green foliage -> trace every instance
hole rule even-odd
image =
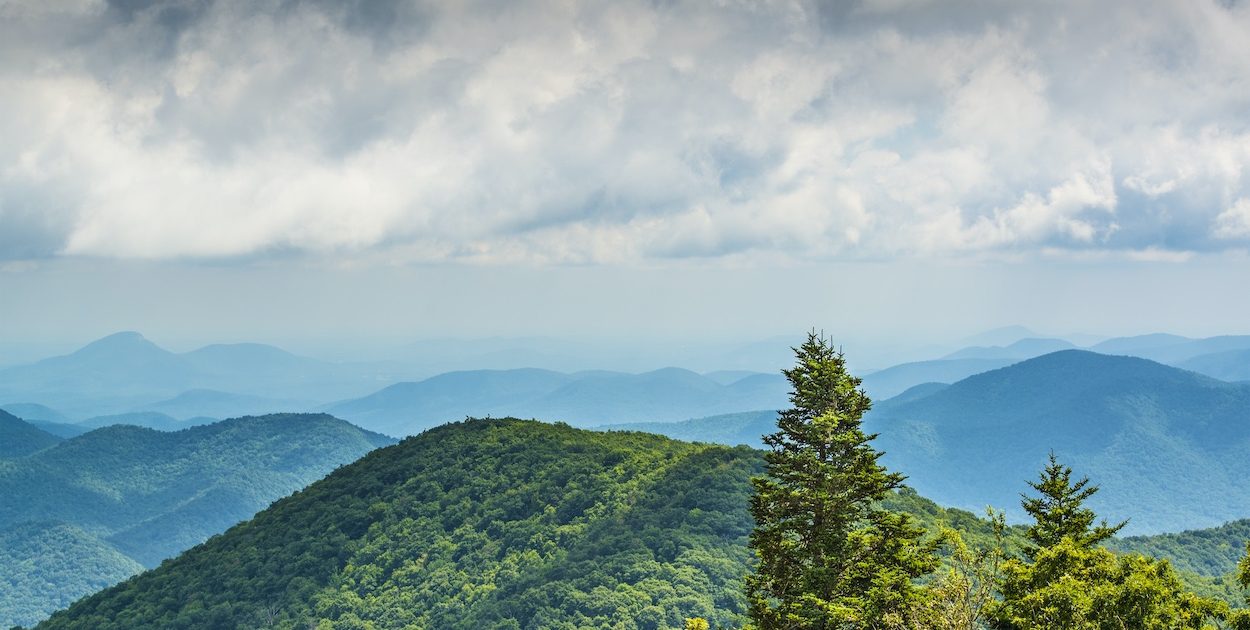
[[[1028,556],[1033,559],[1040,549],[1053,547],[1065,538],[1069,538],[1079,546],[1088,548],[1108,540],[1124,527],[1125,522],[1109,527],[1104,520],[1095,527],[1095,513],[1082,504],[1099,490],[1096,486],[1089,486],[1089,478],[1084,478],[1072,483],[1072,469],[1058,463],[1055,455],[1051,452],[1048,463],[1037,482],[1029,482],[1030,486],[1040,494],[1036,497],[1025,497],[1022,501],[1023,508],[1034,519],[1034,523],[1027,529],[1026,534],[1031,544],[1026,550]]]
[[[673,628],[696,616],[719,626],[740,627],[746,609],[741,582],[750,558],[746,543],[752,524],[745,509],[750,478],[763,468],[757,451],[687,444],[639,433],[597,433],[528,421],[494,420],[449,424],[369,455],[158,568],[82,601],[46,622],[46,628],[227,627],[270,624],[280,628]]]
[[[44,618],[52,611],[67,606],[79,597],[118,582],[142,570],[142,566],[99,539],[73,526],[51,523],[26,523],[0,530],[0,629],[17,624],[33,624]]]
[[[19,459],[0,461],[0,528],[16,527],[18,531],[47,530],[47,536],[33,540],[73,540],[62,555],[52,553],[45,543],[32,556],[30,545],[19,546],[15,538],[0,538],[0,553],[22,558],[23,562],[0,563],[0,580],[10,580],[0,611],[0,620],[10,617],[10,611],[38,611],[38,616],[22,615],[28,624],[75,600],[134,573],[138,565],[152,566],[254,514],[276,499],[285,496],[380,445],[394,441],[325,415],[287,415],[236,419],[170,433],[130,426],[115,426],[93,431]],[[76,564],[77,571],[63,570]]]
[[[882,509],[879,502],[902,484],[903,475],[888,472],[877,461],[881,454],[870,445],[872,437],[861,431],[861,418],[871,405],[858,380],[847,372],[843,357],[827,340],[812,333],[796,352],[797,366],[783,372],[792,386],[792,408],[779,412],[777,433],[765,437],[767,475],[752,480],[755,491],[749,507],[756,524],[750,542],[760,561],[747,583],[751,617],[760,628],[854,628],[885,619],[905,617],[922,597],[912,580],[936,568],[935,544],[922,541],[923,532],[907,515]]]
[[[987,606],[995,628],[1015,630],[1106,630],[1129,628],[1146,630],[1199,629],[1226,610],[1223,603],[1201,597],[1186,590],[1169,563],[1134,555],[1119,556],[1097,545],[1118,530],[1103,523],[1094,526],[1096,515],[1082,504],[1098,490],[1085,479],[1073,482],[1070,468],[1060,465],[1052,455],[1038,483],[1030,484],[1041,496],[1024,498],[1023,505],[1035,521],[1025,532],[1029,542],[1024,559],[1010,559],[1002,564],[1001,599]]]

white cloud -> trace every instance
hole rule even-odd
[[[797,259],[1044,254],[1067,251],[1172,252],[1237,247],[1250,194],[1250,122],[1244,112],[1250,85],[1250,9],[1213,2],[1132,2],[987,5],[976,11],[929,2],[878,2],[832,17],[810,4],[619,2],[606,5],[534,1],[490,9],[470,3],[399,4],[395,17],[369,21],[336,4],[221,1],[198,8],[158,5],[132,14],[84,1],[50,14],[13,1],[0,4],[0,259],[73,255],[156,258],[252,256],[290,250],[401,261],[463,259],[485,262],[634,263],[677,257],[782,256]],[[1122,26],[1114,34],[1093,26],[1109,20]]]
[[[1217,216],[1214,233],[1217,238],[1224,239],[1250,239],[1250,198],[1241,198]]]

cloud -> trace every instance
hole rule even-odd
[[[469,260],[485,263],[626,264],[685,258],[780,257],[801,260],[1148,251],[1151,258],[1243,247],[1250,158],[1250,7],[1207,1],[1013,3],[890,1],[823,3],[488,2],[90,1],[51,3],[0,1],[0,260],[82,255],[127,258],[238,258],[292,252],[394,262]]]

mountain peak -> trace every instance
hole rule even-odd
[[[136,331],[124,331],[109,335],[88,344],[72,354],[79,356],[113,354],[123,353],[128,354],[133,354],[138,352],[167,354],[168,353]]]

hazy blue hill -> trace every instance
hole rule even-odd
[[[703,376],[722,385],[729,385],[744,378],[757,375],[762,373],[752,371],[742,370],[722,370],[703,373]]]
[[[254,514],[274,500],[287,495],[377,447],[395,443],[391,438],[366,431],[331,416],[287,414],[241,418],[169,432],[128,425],[115,425],[98,429],[19,459],[0,461],[0,528],[27,522],[69,523],[96,538],[101,544],[149,567]],[[28,603],[30,608],[51,612],[52,602],[74,588],[72,583],[49,583],[46,599]],[[104,578],[84,574],[83,579]]]
[[[6,403],[0,407],[4,410],[31,423],[40,422],[70,425],[75,424],[75,420],[47,406],[35,403]]]
[[[1022,360],[1076,347],[1070,342],[1062,339],[1046,338],[1028,338],[1018,340],[1005,346],[977,346],[965,348],[950,354],[942,358],[947,360],[964,359],[1007,359]]]
[[[734,411],[770,403],[779,408],[785,404],[788,385],[780,375],[751,375],[726,385],[690,371],[676,368],[667,368],[637,375],[615,374],[579,379],[537,400],[526,415],[566,421],[580,426],[642,420],[663,421],[680,421],[700,414]]]
[[[1136,356],[1143,353],[1181,345],[1195,340],[1190,338],[1171,334],[1158,333],[1143,335],[1113,338],[1091,346],[1089,350],[1103,354],[1126,355]]]
[[[143,567],[111,546],[79,528],[62,523],[25,523],[0,529],[0,627],[35,624],[55,610],[63,608],[79,598],[121,581],[141,571]]]
[[[24,456],[49,447],[61,442],[62,438],[42,430],[0,409],[0,457],[9,458]]]
[[[1197,372],[1225,381],[1250,381],[1250,350],[1231,350],[1215,353],[1199,355],[1178,363],[1178,367]]]
[[[568,422],[584,426],[612,422],[643,421],[675,421],[708,413],[737,411],[745,408],[780,407],[786,403],[787,384],[779,375],[753,374],[725,385],[688,370],[670,368],[639,374],[602,371],[590,371],[567,374],[535,369],[456,372],[440,375],[420,382],[395,384],[367,397],[326,406],[325,411],[366,427],[397,435],[413,433],[427,427],[470,416],[501,416],[537,417]]]
[[[77,424],[86,430],[88,430],[121,424],[131,425],[165,431],[173,431],[194,426],[188,422],[179,420],[169,415],[157,412],[134,412],[130,413],[92,417]]]
[[[0,370],[0,399],[17,400],[53,405],[80,418],[138,411],[160,411],[178,417],[201,416],[221,417],[278,410],[297,410],[375,390],[380,383],[395,382],[408,374],[404,368],[388,364],[327,362],[295,355],[275,347],[259,344],[217,344],[182,354],[169,352],[132,331],[101,338],[70,354]],[[188,404],[175,407],[171,400],[187,391],[213,390],[251,398],[249,402],[228,404],[209,399],[183,400]],[[280,406],[256,405],[257,401],[284,403]],[[198,408],[193,402],[202,402],[217,406]],[[155,400],[165,407],[151,407]]]
[[[143,406],[145,411],[159,413],[177,418],[204,417],[234,417],[303,410],[314,405],[311,401],[301,400],[278,399],[206,389],[193,389],[181,393],[171,398]]]
[[[863,388],[875,399],[886,399],[897,395],[917,385],[928,383],[952,383],[972,375],[1003,367],[1017,361],[1013,359],[995,358],[973,358],[971,359],[949,359],[906,363],[870,373],[863,377]]]
[[[335,416],[345,418],[359,425],[394,435],[406,435],[439,424],[469,416],[508,415],[500,409],[512,407],[515,415],[527,415],[523,408],[526,404],[573,381],[574,377],[553,371],[529,368],[512,370],[481,370],[444,373],[419,382],[394,384],[368,396],[327,406],[325,410]]]
[[[1115,354],[1136,356],[1174,365],[1181,365],[1200,356],[1242,350],[1250,350],[1250,335],[1227,335],[1196,339],[1163,334],[1154,334],[1135,337],[1119,338],[1109,340],[1091,347],[1091,350],[1106,354]]]
[[[940,503],[973,509],[988,504],[1015,509],[1022,480],[1033,478],[1050,449],[1102,484],[1103,490],[1094,500],[1095,507],[1112,518],[1133,517],[1127,532],[1143,533],[1211,526],[1245,515],[1243,506],[1250,503],[1250,490],[1243,481],[1250,470],[1244,450],[1250,443],[1250,387],[1230,384],[1146,360],[1071,350],[1055,353],[968,378],[938,392],[904,404],[880,406],[869,415],[865,426],[882,434],[879,442],[890,466],[909,472],[911,485]]]
[[[745,445],[759,448],[763,447],[762,436],[776,431],[777,410],[753,411],[724,414],[675,422],[651,422],[602,425],[594,429],[608,431],[639,431],[657,434],[680,440],[696,442],[708,442],[732,446]]]
[[[929,382],[916,385],[895,396],[876,404],[874,408],[879,411],[885,406],[895,406],[921,399],[941,391],[949,387],[949,383],[933,382]]]

